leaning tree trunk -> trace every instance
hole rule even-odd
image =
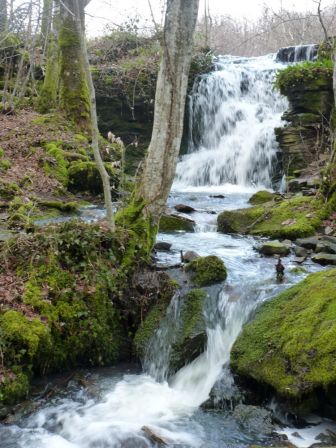
[[[179,153],[183,129],[183,123],[188,77],[192,53],[192,45],[198,10],[199,0],[168,0],[163,35],[163,55],[157,80],[154,117],[152,136],[139,187],[136,193],[137,198],[143,200],[146,205],[145,209],[151,218],[153,226],[157,224],[165,207],[174,177]]]
[[[85,64],[81,46],[81,37],[76,20],[76,4],[77,0],[63,0],[60,3],[60,20],[59,39],[60,61],[60,105],[61,109],[69,119],[75,122],[82,131],[86,132],[90,132],[91,125],[90,110],[90,100],[89,89],[84,64]],[[87,3],[87,0],[78,0],[80,11],[80,19],[83,27],[84,21],[84,9]]]
[[[96,164],[102,180],[106,212],[106,217],[109,229],[114,232],[115,230],[115,224],[112,203],[110,179],[100,154],[99,147],[99,135],[96,105],[95,91],[90,68],[85,38],[84,19],[84,11],[83,2],[80,0],[74,0],[77,30],[80,38],[80,45],[82,57],[84,65],[83,66],[87,82],[90,102],[89,104],[91,137],[92,141],[91,143]],[[86,0],[85,6],[88,2]]]

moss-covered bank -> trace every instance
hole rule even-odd
[[[156,302],[169,301],[172,293],[168,276],[164,273],[152,273],[148,276],[140,275],[145,269],[146,262],[133,253],[132,265],[124,266],[125,248],[132,236],[127,229],[120,228],[114,235],[103,226],[89,225],[78,222],[70,222],[57,226],[52,226],[10,240],[2,245],[0,275],[0,290],[5,293],[0,303],[0,404],[12,403],[28,394],[30,379],[35,376],[82,366],[96,366],[109,365],[122,360],[129,360],[132,354],[132,336],[150,307]]]
[[[306,279],[261,306],[253,320],[244,326],[243,331],[234,345],[231,355],[231,367],[237,374],[272,388],[281,396],[292,400],[293,404],[305,411],[312,411],[323,404],[326,411],[332,406],[333,395],[332,390],[336,383],[336,365],[335,361],[336,345],[336,269],[310,274]]]

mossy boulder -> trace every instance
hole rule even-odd
[[[335,361],[336,345],[336,269],[310,274],[306,279],[263,304],[259,309],[252,321],[244,326],[243,330],[234,345],[231,354],[231,366],[235,373],[246,379],[250,379],[264,386],[273,388],[279,395],[288,399],[306,401],[306,410],[311,411],[314,404],[313,395],[320,392],[320,396],[328,396],[328,392],[336,383],[336,365]]]
[[[79,162],[75,162],[71,164],[68,169],[68,174],[69,180],[68,187],[69,191],[74,192],[89,192],[93,194],[101,194],[103,191],[102,183],[101,179],[96,163],[92,161],[81,161]],[[110,177],[111,181],[111,185],[117,188],[119,181],[119,176],[117,171],[112,168],[110,164],[106,163],[105,167]]]
[[[261,244],[257,249],[261,254],[269,256],[276,255],[287,256],[290,252],[290,247],[286,244],[282,243],[277,240],[273,240],[275,241],[269,241]]]
[[[194,284],[198,286],[208,286],[225,280],[227,276],[227,271],[223,261],[218,257],[213,255],[209,255],[211,256],[199,257],[193,260],[186,266],[185,270],[191,274],[191,278]]]
[[[200,289],[192,289],[180,300],[182,301],[180,315],[180,320],[181,324],[178,330],[174,343],[172,344],[172,348],[170,356],[170,369],[173,373],[192,361],[203,352],[206,346],[206,327],[204,315],[204,309],[205,301],[207,296],[204,290]]]
[[[331,212],[330,207],[319,200],[301,196],[297,196],[290,199],[284,200],[280,202],[263,204],[249,208],[222,212],[218,217],[218,231],[225,233],[232,233],[249,234],[259,236],[265,236],[276,239],[288,239],[292,240],[312,235],[321,224],[323,219],[327,218]]]
[[[186,364],[190,362],[203,352],[206,344],[206,329],[203,312],[206,296],[206,292],[200,289],[193,289],[179,299],[180,312],[178,320],[174,322],[175,330],[172,335],[171,347],[169,361],[169,370],[172,374]],[[165,318],[172,295],[167,295],[158,302],[151,309],[137,331],[134,338],[134,345],[137,355],[143,358],[160,325],[161,321]]]
[[[261,190],[254,194],[253,194],[249,200],[249,203],[253,205],[257,205],[265,203],[273,200],[275,195],[272,193],[266,190]]]
[[[195,223],[194,221],[185,217],[179,215],[171,214],[165,214],[160,217],[159,230],[161,232],[171,232],[182,231],[193,232]]]

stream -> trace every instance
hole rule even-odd
[[[228,271],[228,278],[206,302],[204,313],[207,324],[207,345],[203,354],[167,379],[156,371],[165,367],[165,350],[157,354],[150,353],[143,372],[136,366],[121,366],[116,368],[95,370],[85,373],[90,380],[90,388],[72,383],[50,399],[42,403],[39,409],[11,425],[0,425],[0,448],[145,448],[160,446],[149,439],[142,429],[145,425],[165,439],[169,447],[194,448],[244,447],[253,444],[269,445],[275,438],[243,425],[233,415],[230,404],[238,392],[229,368],[230,350],[244,324],[259,304],[301,280],[307,273],[319,270],[321,266],[308,262],[304,263],[305,273],[294,271],[297,266],[292,255],[282,258],[286,271],[283,283],[277,283],[275,273],[275,259],[260,256],[254,249],[260,240],[247,236],[219,234],[216,228],[217,215],[220,211],[248,207],[248,197],[262,188],[271,188],[277,149],[273,130],[287,106],[286,101],[271,89],[275,71],[284,65],[275,62],[275,56],[262,58],[242,59],[221,59],[218,63],[218,70],[204,78],[193,93],[191,104],[191,131],[189,151],[178,164],[176,179],[167,204],[172,208],[177,204],[191,205],[196,210],[190,215],[196,224],[194,233],[178,232],[158,235],[157,240],[172,243],[171,252],[157,252],[157,265],[174,265],[180,261],[180,251],[192,250],[201,255],[215,254],[224,261]],[[287,426],[275,428],[279,434],[286,434],[291,442],[298,446],[307,447],[320,441],[316,437],[334,426],[328,421],[316,417],[302,429]],[[213,409],[201,405],[207,401],[211,393],[225,398],[227,406]],[[102,209],[90,208],[83,211],[83,219],[90,222],[103,215]],[[172,302],[168,317],[178,320],[178,304]],[[156,336],[159,344],[166,333],[161,327]],[[275,410],[277,405],[272,402],[268,407]],[[169,353],[169,342],[166,347]]]

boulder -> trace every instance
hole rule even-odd
[[[336,244],[334,243],[323,240],[317,244],[315,251],[317,253],[324,252],[322,253],[336,254]]]
[[[195,221],[185,217],[179,215],[171,214],[165,214],[160,217],[159,230],[161,232],[170,232],[181,231],[194,232]]]
[[[257,249],[261,254],[269,256],[276,255],[280,255],[285,256],[289,254],[290,252],[290,248],[287,244],[283,244],[277,240],[266,242],[257,248]]]
[[[233,417],[241,427],[249,433],[267,435],[271,435],[274,430],[274,426],[272,422],[272,416],[271,412],[263,408],[256,406],[240,404],[235,407],[233,413]]]
[[[186,271],[190,273],[192,281],[198,286],[208,286],[225,280],[227,276],[227,271],[223,261],[217,256],[210,255],[205,257],[200,257],[193,260],[185,267]]]
[[[181,257],[182,261],[188,263],[200,257],[195,251],[186,251],[184,254],[182,250],[181,253]]]
[[[295,244],[309,250],[314,250],[315,252],[316,247],[320,242],[320,238],[318,237],[310,237],[308,238],[300,238],[295,241]]]
[[[275,195],[272,193],[266,190],[261,190],[254,194],[253,194],[249,200],[249,203],[253,205],[257,205],[262,204],[267,202],[272,201]]]
[[[157,251],[170,251],[172,244],[167,242],[162,241],[158,241],[154,246],[154,249]]]
[[[299,246],[295,246],[294,248],[294,252],[296,256],[297,257],[301,258],[306,258],[308,255],[308,251],[303,247]]]
[[[188,214],[196,211],[195,210],[193,207],[183,204],[178,204],[174,206],[175,210],[181,213],[185,213]]]
[[[329,265],[336,265],[336,254],[324,253],[319,253],[315,254],[311,257],[312,261],[319,264],[324,266]]]
[[[298,405],[307,412],[312,411],[332,398],[328,392],[336,383],[336,365],[335,361],[336,343],[336,268],[312,274],[296,285],[284,291],[274,298],[266,302],[259,308],[252,321],[245,325],[242,332],[236,341],[231,352],[231,367],[236,374],[248,381],[249,379],[259,384],[261,388],[270,387],[280,396],[290,401],[294,407]],[[324,390],[323,394],[319,395],[320,390]]]

